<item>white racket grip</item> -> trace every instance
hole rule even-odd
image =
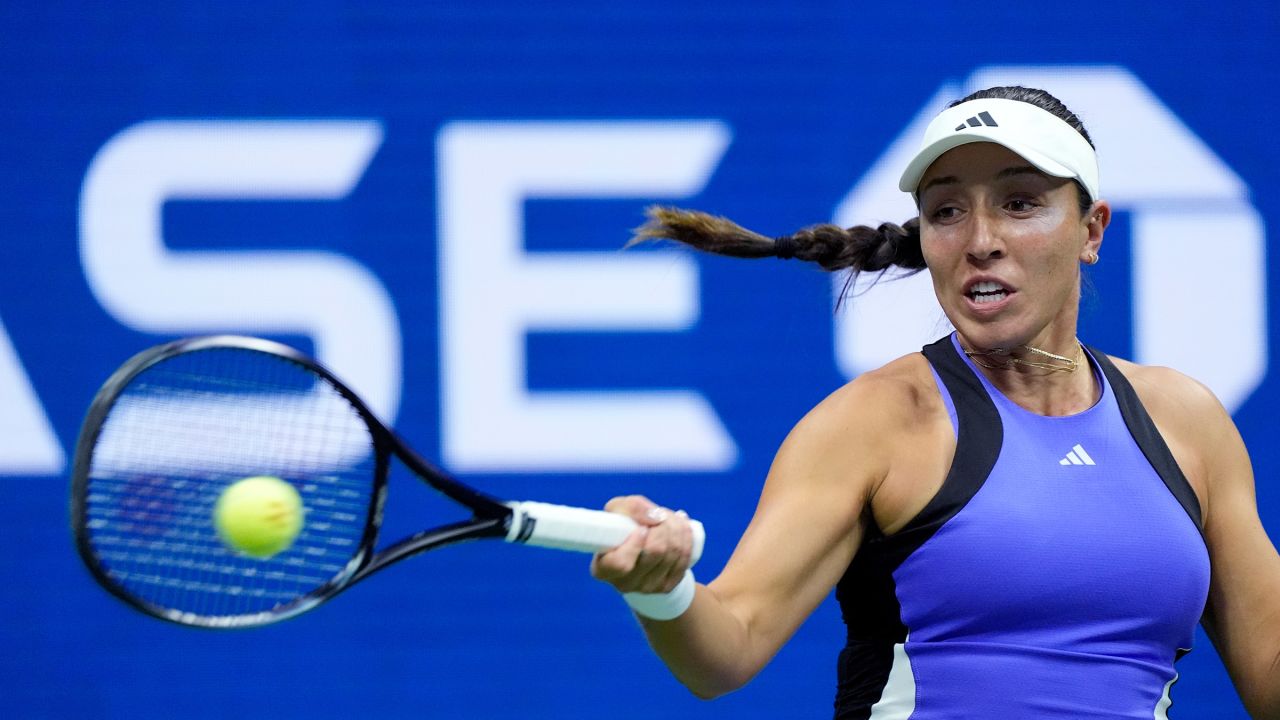
[[[629,518],[617,513],[531,501],[507,503],[512,511],[512,519],[505,541],[550,548],[591,553],[606,551],[620,545],[638,525]],[[705,544],[705,530],[700,522],[690,519],[693,536],[693,544],[690,565],[696,564],[700,558]]]

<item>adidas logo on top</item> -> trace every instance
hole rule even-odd
[[[954,131],[960,131],[972,127],[986,126],[993,127],[998,127],[998,123],[993,118],[987,111],[983,111],[976,116],[970,118],[964,123],[956,127]]]
[[[1071,451],[1067,453],[1065,457],[1060,460],[1059,464],[1064,466],[1069,465],[1085,465],[1092,466],[1097,464],[1095,462],[1080,444],[1076,444]]]

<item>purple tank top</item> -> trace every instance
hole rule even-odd
[[[850,638],[842,654],[835,717],[883,720],[953,718],[1166,718],[1176,659],[1188,650],[1207,597],[1210,569],[1195,496],[1129,384],[1102,353],[1090,352],[1091,365],[1104,389],[1097,405],[1069,417],[1042,417],[1017,406],[991,385],[949,337],[925,349],[957,431],[956,457],[943,487],[918,516],[891,537],[871,532],[837,588]]]

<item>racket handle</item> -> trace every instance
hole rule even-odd
[[[507,503],[512,510],[512,518],[506,541],[536,546],[591,553],[606,551],[620,545],[638,525],[629,518],[618,513],[537,502],[528,501]],[[693,533],[693,545],[690,564],[696,564],[701,556],[705,541],[704,525],[695,520],[690,520]]]

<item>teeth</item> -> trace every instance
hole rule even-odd
[[[1008,296],[1008,291],[998,283],[991,281],[984,281],[973,284],[967,294],[974,302],[981,304],[996,302],[1002,300]]]

